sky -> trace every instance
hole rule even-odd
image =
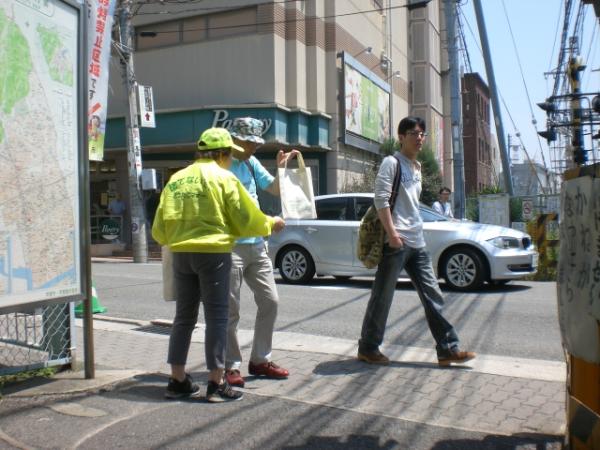
[[[545,139],[540,138],[541,147],[533,124],[530,105],[522,78],[524,78],[539,131],[546,130],[546,114],[536,105],[551,95],[554,81],[553,76],[546,77],[544,73],[554,69],[558,62],[558,53],[563,22],[564,0],[481,0],[483,10],[497,86],[513,118],[524,145],[531,158],[541,163],[543,150],[548,168],[552,168],[551,159],[555,159],[555,154],[550,155]],[[600,68],[600,25],[591,5],[585,7],[584,38],[580,45],[580,54],[587,67],[582,74],[582,92],[600,92],[600,71],[591,71]],[[461,7],[466,19],[464,26],[468,52],[474,72],[478,72],[487,80],[485,67],[480,49],[479,38],[472,0],[464,0]],[[505,134],[510,133],[515,141],[516,131],[504,106],[502,112]],[[508,15],[517,50],[513,44],[507,19]],[[523,77],[520,72],[516,51],[521,62]],[[575,4],[575,12],[580,4],[578,0]],[[494,122],[491,128],[496,135]]]

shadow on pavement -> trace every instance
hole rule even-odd
[[[6,384],[0,385],[0,391],[1,395],[9,395],[17,393],[28,390],[32,388],[36,388],[44,386],[53,383],[54,379],[52,377],[37,376],[24,380],[19,380],[7,382]]]
[[[515,450],[523,447],[541,450],[557,449],[562,448],[562,437],[549,435],[515,435],[511,436],[489,435],[481,439],[463,439],[439,441],[432,446],[430,450],[461,450],[465,449],[474,450]],[[313,449],[345,450],[350,449],[393,449],[404,448],[399,441],[389,439],[381,445],[377,436],[352,434],[344,437],[312,437],[300,445],[287,445],[280,448],[288,450]]]
[[[300,445],[286,445],[280,448],[287,450],[300,449],[325,449],[332,450],[363,449],[395,449],[400,448],[400,442],[391,439],[382,444],[379,443],[379,438],[375,436],[352,434],[341,438],[333,436],[329,437],[311,437],[304,443]]]
[[[371,289],[374,278],[368,278],[362,277],[356,278],[352,278],[345,280],[337,279],[333,277],[326,276],[324,277],[316,277],[307,283],[297,284],[297,286],[314,287],[341,287],[363,289]],[[518,280],[511,280],[510,283],[491,284],[489,283],[484,284],[483,288],[479,290],[470,292],[471,293],[479,293],[483,294],[490,293],[509,293],[530,290],[531,286],[520,284]],[[409,278],[400,278],[397,283],[396,290],[415,290]],[[464,292],[454,290],[449,288],[444,281],[440,279],[439,285],[442,290],[449,294],[453,293],[464,294]],[[281,277],[276,276],[275,280],[277,284],[288,285],[293,285],[283,281]]]
[[[383,368],[409,368],[447,370],[472,370],[471,366],[461,365],[457,365],[442,367],[436,363],[426,362],[412,362],[390,361],[390,365],[384,365],[370,364],[354,359],[339,360],[329,361],[318,364],[313,371],[313,374],[327,376],[343,375],[353,373],[362,373],[374,371]]]
[[[474,439],[468,439],[446,440],[437,442],[431,449],[432,450],[480,449],[493,450],[513,450],[523,448],[529,448],[539,450],[562,449],[564,440],[563,436],[551,435],[527,434],[515,434],[510,436],[494,435],[489,435],[480,440]]]

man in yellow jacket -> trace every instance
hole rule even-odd
[[[241,237],[266,236],[283,229],[285,224],[282,218],[266,216],[262,213],[241,183],[228,169],[232,160],[232,153],[241,153],[243,149],[234,144],[228,131],[223,128],[212,128],[203,132],[198,142],[197,158],[194,163],[173,175],[163,190],[152,228],[152,237],[162,245],[167,245],[173,253],[173,264],[176,298],[176,312],[169,343],[168,362],[171,366],[171,375],[165,396],[171,398],[197,397],[199,389],[185,369],[191,338],[197,319],[200,301],[202,300],[206,324],[205,339],[205,350],[209,376],[207,398],[208,402],[222,402],[242,399],[242,393],[232,389],[223,378],[224,371],[227,333],[229,284],[231,265],[231,253],[236,239]]]

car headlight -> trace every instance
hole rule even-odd
[[[501,249],[518,248],[520,247],[520,242],[518,238],[500,236],[492,239],[488,240],[488,242],[496,247]]]

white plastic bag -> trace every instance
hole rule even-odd
[[[278,173],[282,214],[283,219],[317,219],[313,190],[311,170],[305,166],[302,154],[297,154],[299,168],[295,169],[291,169],[287,167],[287,160],[285,168],[278,168]]]
[[[163,288],[163,297],[165,301],[175,301],[176,297],[174,277],[173,268],[173,255],[168,246],[162,246],[162,266]]]

